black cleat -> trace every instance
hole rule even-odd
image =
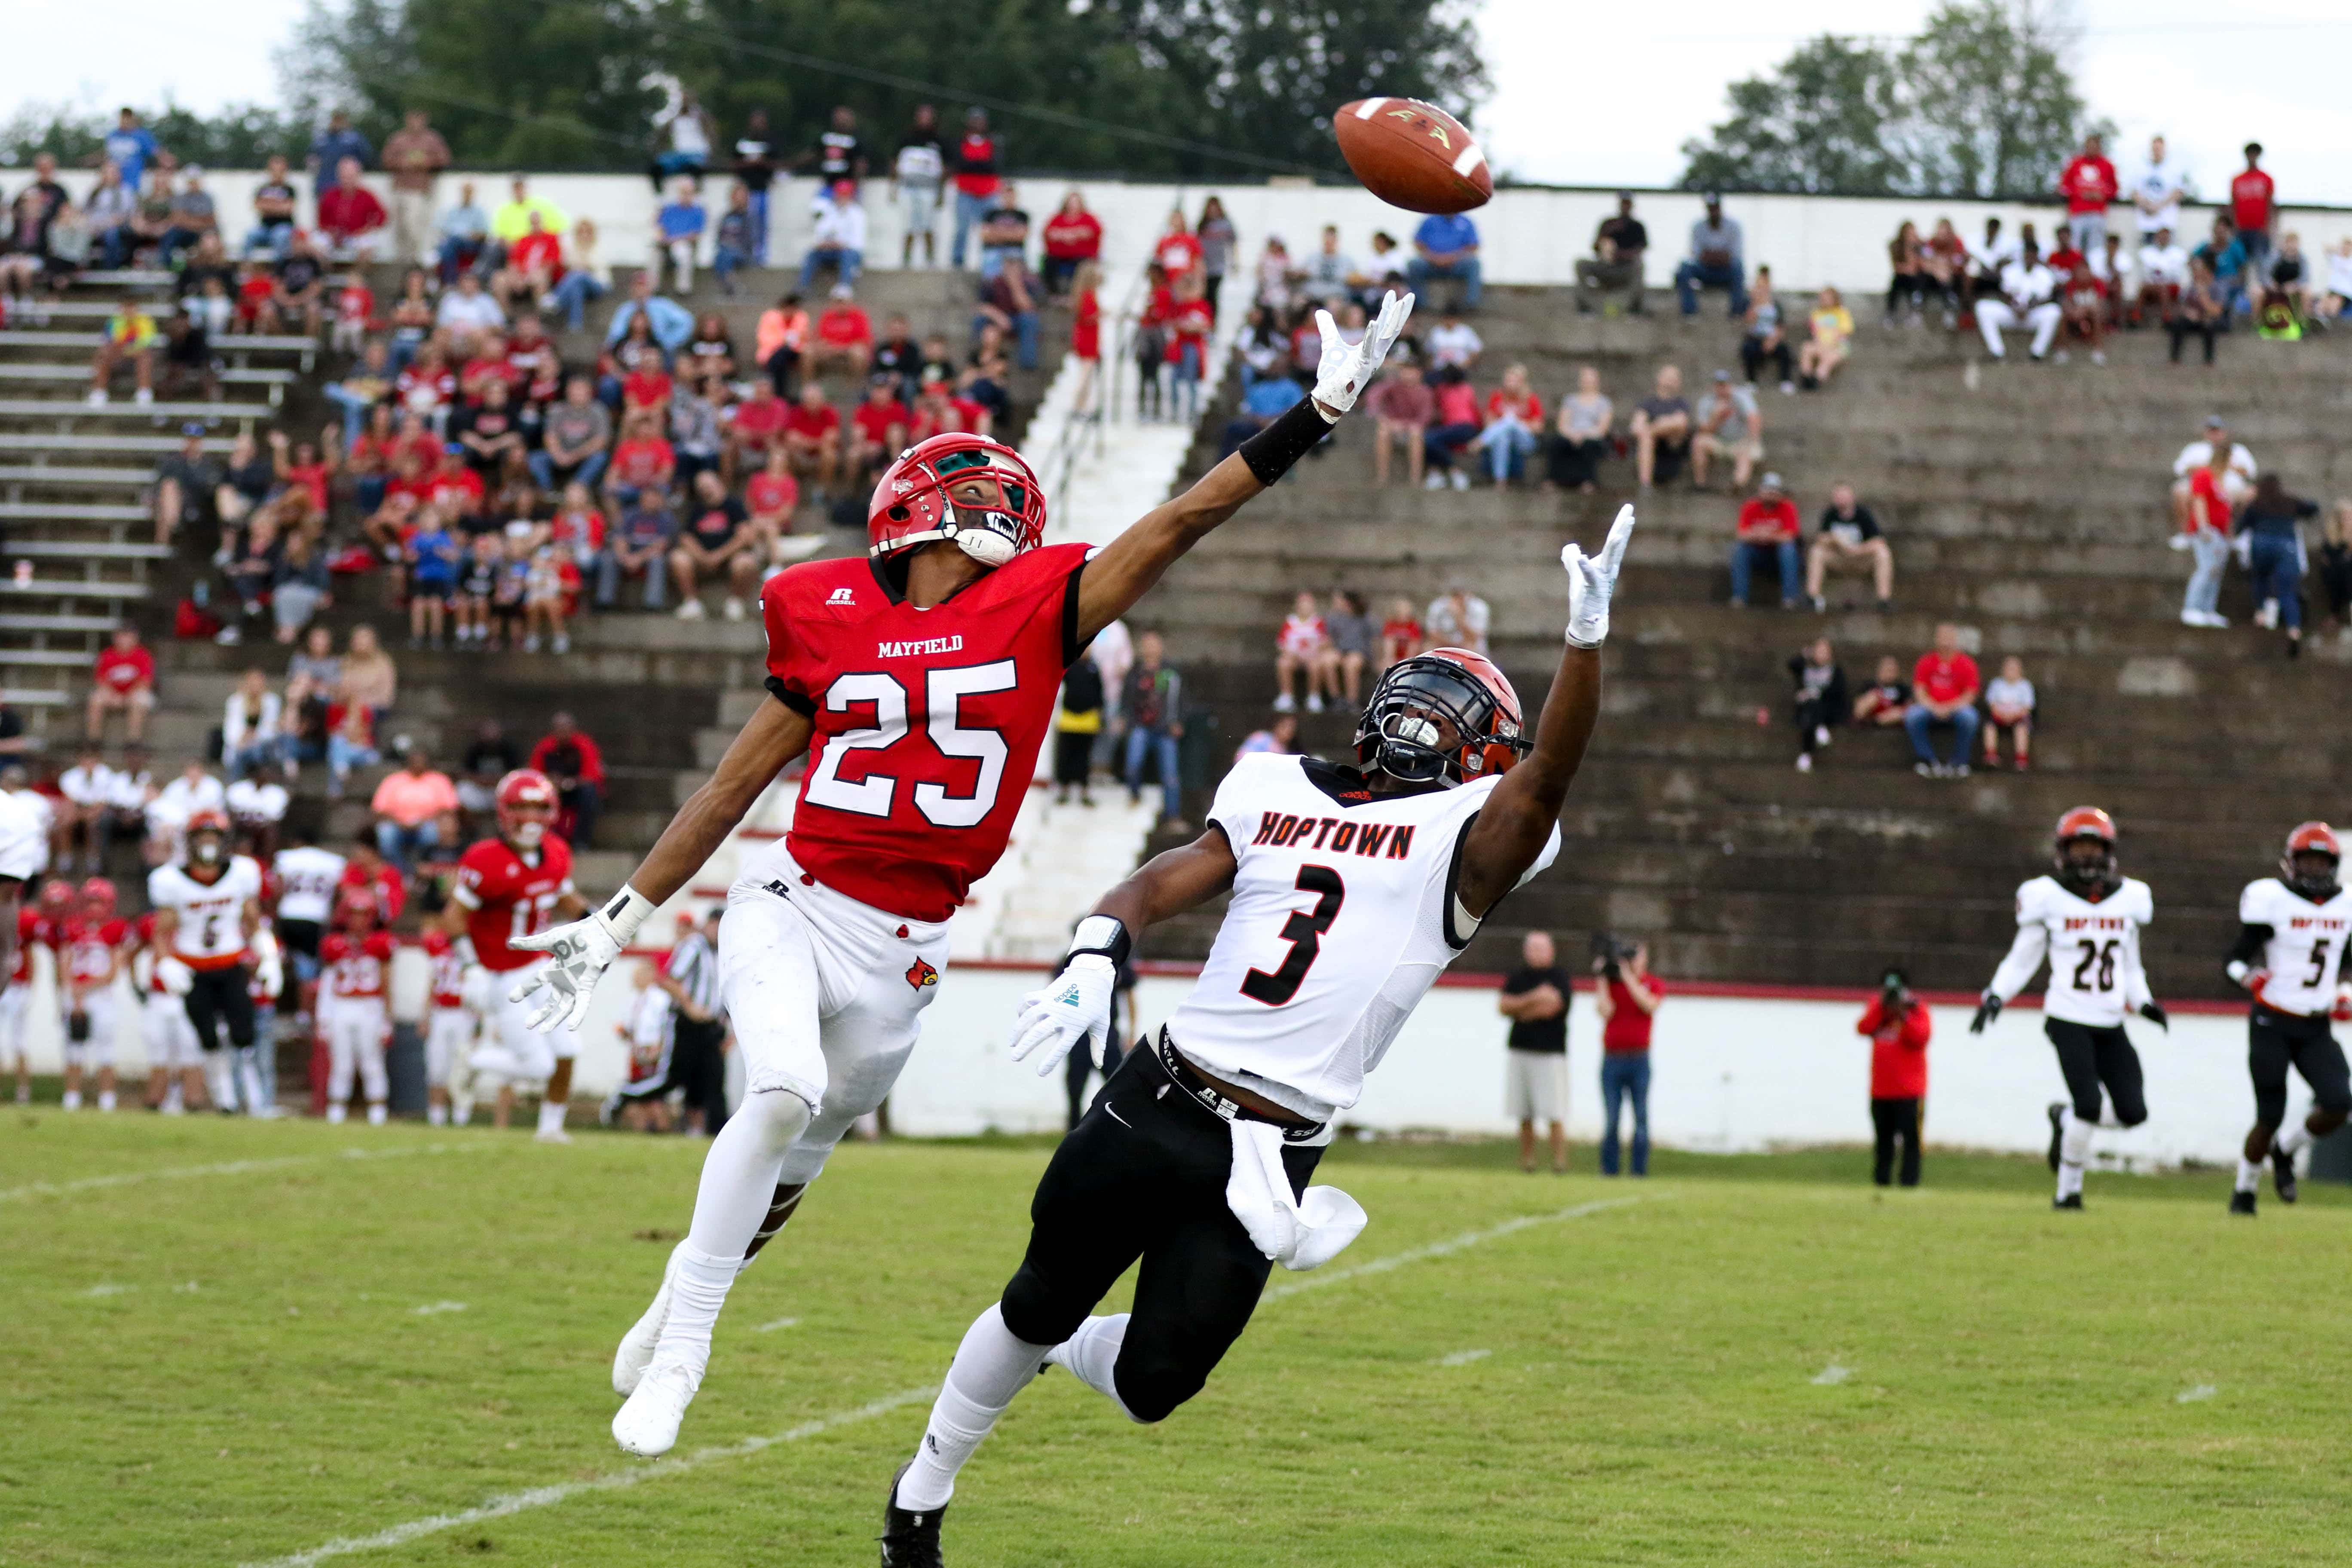
[[[2253,1217],[2257,1215],[2256,1194],[2251,1191],[2233,1191],[2229,1205],[2229,1212],[2233,1215]]]
[[[2047,1164],[2053,1174],[2059,1168],[2061,1161],[2063,1120],[2066,1108],[2064,1102],[2053,1102],[2047,1107],[2046,1115],[2051,1126],[2051,1131],[2047,1152]]]
[[[901,1466],[893,1478],[886,1505],[883,1534],[879,1538],[881,1568],[943,1568],[939,1532],[945,1508],[918,1512],[901,1509],[896,1502],[897,1487],[914,1462],[910,1460]]]
[[[2270,1155],[2276,1194],[2280,1202],[2291,1205],[2297,1201],[2298,1188],[2294,1155],[2274,1147]]]
[[[2052,1207],[2055,1210],[2063,1210],[2080,1212],[2084,1208],[2081,1194],[2078,1193],[2063,1198],[2053,1198]]]

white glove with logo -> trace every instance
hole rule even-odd
[[[193,973],[184,962],[174,956],[167,954],[157,962],[154,973],[156,979],[166,994],[177,997],[185,997],[193,987]]]
[[[1373,378],[1409,319],[1416,298],[1409,292],[1401,298],[1391,291],[1386,295],[1380,311],[1359,343],[1350,345],[1342,341],[1328,310],[1318,310],[1316,317],[1321,349],[1313,396],[1331,421],[1349,411]]]
[[[1094,1062],[1098,1068],[1104,1065],[1117,969],[1107,955],[1089,952],[1075,956],[1048,987],[1024,995],[1014,1023],[1011,1055],[1014,1060],[1024,1060],[1039,1052],[1038,1076],[1048,1076],[1081,1040],[1090,1041]]]
[[[510,947],[550,953],[551,962],[509,993],[509,1001],[521,1002],[542,991],[547,994],[544,1003],[528,1020],[529,1028],[542,1032],[555,1026],[576,1030],[584,1020],[598,979],[626,947],[655,904],[626,885],[618,896],[581,920],[509,942]]]
[[[1610,624],[1610,606],[1614,586],[1636,518],[1630,503],[1620,509],[1598,558],[1587,557],[1579,545],[1571,542],[1563,548],[1560,560],[1570,574],[1570,611],[1566,631],[1568,643],[1580,648],[1596,648],[1607,638]]]

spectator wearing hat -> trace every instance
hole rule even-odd
[[[1933,1030],[1928,1007],[1909,991],[1906,973],[1898,965],[1888,965],[1883,972],[1880,990],[1855,1026],[1856,1033],[1872,1039],[1871,1114],[1874,1131],[1874,1184],[1884,1188],[1895,1179],[1895,1144],[1901,1143],[1899,1184],[1916,1188],[1921,1177],[1921,1138],[1927,1077],[1926,1053]]]
[[[1834,565],[1865,563],[1873,574],[1877,610],[1891,610],[1895,564],[1890,546],[1871,510],[1859,503],[1853,487],[1842,481],[1832,487],[1829,503],[1820,520],[1818,531],[1807,552],[1805,593],[1814,611],[1824,612],[1828,606],[1822,591],[1826,572]]]
[[[1947,623],[1936,626],[1933,647],[1920,658],[1913,670],[1913,700],[1903,719],[1917,759],[1914,770],[1923,777],[1968,777],[1972,749],[1981,721],[1975,705],[1981,688],[1976,662],[1961,648],[1958,626]],[[1937,756],[1932,746],[1932,731],[1947,725],[1954,731],[1953,758],[1948,763]]]
[[[1802,571],[1799,545],[1802,524],[1795,504],[1785,493],[1779,473],[1764,474],[1756,496],[1742,503],[1737,521],[1737,537],[1731,552],[1732,606],[1742,609],[1748,605],[1751,574],[1759,556],[1779,568],[1783,609],[1797,606]]]
[[[812,205],[814,227],[811,245],[803,256],[799,276],[799,288],[803,293],[813,289],[818,270],[830,267],[836,274],[836,296],[854,289],[867,244],[867,216],[857,199],[855,183],[843,178],[822,189]]]
[[[1738,383],[1728,370],[1719,368],[1713,374],[1713,386],[1698,402],[1690,445],[1694,484],[1706,487],[1710,459],[1719,454],[1727,458],[1732,465],[1733,491],[1743,490],[1764,455],[1760,406],[1753,387]]]
[[[1634,200],[1630,191],[1618,193],[1616,214],[1599,224],[1592,244],[1592,257],[1576,261],[1576,302],[1580,313],[1590,314],[1601,303],[1601,296],[1610,289],[1627,289],[1630,313],[1643,313],[1643,261],[1648,241],[1645,226],[1633,215]]]
[[[1727,292],[1729,315],[1736,320],[1746,317],[1748,302],[1745,279],[1744,239],[1741,225],[1723,215],[1720,195],[1709,192],[1705,198],[1705,216],[1691,226],[1689,254],[1677,268],[1674,280],[1682,314],[1687,318],[1697,313],[1701,290],[1720,288]]]

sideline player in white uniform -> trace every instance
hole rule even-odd
[[[747,1068],[745,1100],[710,1143],[686,1239],[673,1252],[653,1302],[615,1352],[614,1387],[630,1395],[613,1429],[626,1452],[666,1453],[704,1373],[717,1315],[741,1267],[786,1223],[847,1128],[883,1101],[908,1058],[947,962],[947,922],[960,901],[1003,853],[1065,674],[1097,633],[1131,607],[1175,561],[1306,456],[1350,408],[1409,317],[1412,300],[1391,297],[1360,342],[1349,344],[1326,322],[1315,389],[1181,494],[1153,509],[1102,548],[1043,542],[1046,508],[1035,474],[1012,447],[972,434],[939,435],[899,455],[869,503],[869,557],[806,563],[780,572],[761,591],[771,694],[620,892],[587,919],[521,943],[555,957],[530,984],[546,991],[540,1021],[578,1026],[596,983],[651,911],[688,882],[792,760],[808,757],[791,834],[751,862],[730,889],[719,942],[720,998]]]
[[[1366,1216],[1344,1193],[1306,1186],[1339,1113],[1349,1108],[1417,1004],[1503,898],[1558,856],[1559,812],[1597,719],[1611,593],[1634,520],[1622,510],[1597,561],[1570,544],[1567,646],[1529,744],[1509,682],[1484,655],[1444,648],[1392,666],[1374,689],[1355,736],[1359,769],[1287,754],[1242,757],[1219,787],[1207,828],[1193,844],[1159,856],[1104,897],[1076,930],[1072,956],[1054,982],[1024,1001],[1013,1050],[1052,1071],[1077,1042],[1105,1039],[1117,972],[1138,931],[1232,891],[1232,900],[1194,989],[1154,1039],[1139,1042],[1055,1154],[1034,1198],[1028,1252],[1000,1301],[980,1315],[961,1342],[915,1457],[893,1478],[881,1541],[885,1568],[940,1563],[939,1525],[960,1468],[1020,1391],[1048,1363],[1063,1365],[1137,1423],[1159,1422],[1196,1394],[1250,1319],[1275,1260],[1293,1269],[1318,1267],[1355,1237]],[[1087,1315],[1139,1259],[1132,1313]]]
[[[44,922],[35,905],[19,901],[11,922],[15,928],[12,963],[5,989],[0,989],[0,1058],[14,1063],[16,1104],[30,1104],[29,1004],[33,987],[32,950],[43,941]]]
[[[2263,1161],[2271,1161],[2276,1194],[2283,1203],[2296,1202],[2295,1152],[2336,1130],[2352,1112],[2352,1079],[2344,1052],[2329,1028],[2330,1019],[2352,1020],[2352,988],[2339,981],[2345,948],[2352,934],[2352,892],[2339,887],[2340,847],[2336,832],[2325,821],[2301,823],[2288,835],[2277,876],[2248,883],[2240,900],[2241,933],[2225,963],[2225,973],[2252,1000],[2249,1022],[2249,1065],[2257,1112],[2242,1151],[2230,1211],[2252,1215]],[[2304,1121],[2280,1131],[2285,1121],[2290,1066],[2312,1089],[2315,1104]]]
[[[376,926],[376,900],[365,892],[348,895],[341,908],[339,929],[320,944],[321,974],[317,1025],[330,1049],[330,1066],[327,1120],[334,1124],[345,1121],[355,1071],[361,1080],[369,1123],[383,1126],[388,1119],[388,1084],[384,1049],[392,1028],[387,1005],[389,973],[395,952],[391,935]]]
[[[467,961],[446,931],[436,927],[424,933],[424,948],[431,967],[427,1024],[425,1043],[428,1125],[444,1126],[451,1121],[452,1081],[462,1084],[467,1078],[468,1058],[476,1033],[476,1015],[466,997]]]
[[[68,1110],[79,1104],[82,1081],[92,1068],[96,1069],[97,1108],[110,1112],[117,1105],[115,982],[121,970],[130,927],[117,914],[114,884],[100,876],[83,882],[65,918],[57,926],[51,942],[57,963],[56,986],[66,1071],[66,1101]]]
[[[250,1111],[262,1115],[269,1108],[254,1049],[257,1041],[256,1011],[248,985],[263,880],[259,867],[251,858],[229,854],[230,824],[219,810],[203,809],[189,816],[184,829],[184,859],[158,867],[149,875],[148,898],[157,912],[157,939],[166,948],[167,988],[180,993],[204,1057],[215,1107],[226,1113],[237,1108],[241,1090]],[[225,1054],[219,1031],[226,1026],[228,1049]]]
[[[0,994],[0,1046],[16,1051],[18,1103],[30,1100],[29,1064],[25,1036],[26,1001],[29,996],[30,971],[23,950],[28,925],[22,900],[24,885],[45,867],[48,853],[48,821],[47,813],[17,795],[0,793],[0,973],[12,976]]]
[[[152,1110],[173,1116],[204,1104],[201,1062],[194,1025],[188,1018],[184,999],[188,973],[183,965],[166,965],[167,948],[156,936],[157,917],[152,910],[139,917],[132,926],[132,976],[134,991],[142,1005],[141,1035],[150,1067],[147,1103]],[[175,982],[184,988],[177,994],[170,988]]]
[[[289,833],[289,846],[278,851],[270,865],[278,893],[273,923],[297,984],[295,1010],[298,1025],[306,1033],[315,1001],[320,950],[348,863],[343,856],[318,846],[309,832],[298,826]]]
[[[2153,997],[2140,958],[2140,931],[2153,920],[2153,898],[2146,883],[2118,875],[2116,825],[2105,811],[2084,805],[2063,814],[2054,835],[2054,872],[2021,883],[2016,897],[2018,936],[1983,995],[1969,1029],[1979,1035],[2031,981],[2047,956],[2051,968],[2043,1002],[2045,1034],[2053,1045],[2072,1102],[2052,1102],[2049,1163],[2058,1175],[2053,1207],[2078,1211],[2092,1134],[2102,1120],[2102,1087],[2116,1126],[2133,1128],[2147,1119],[2141,1065],[2122,1023],[2129,1010],[2169,1030],[2165,1012]]]

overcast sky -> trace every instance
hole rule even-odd
[[[1769,68],[1801,37],[1822,31],[1898,33],[1917,27],[1929,0],[1790,0],[1777,7],[1686,0],[1664,9],[1561,4],[1561,0],[1485,0],[1481,22],[1496,91],[1479,120],[1496,164],[1530,179],[1582,184],[1671,184],[1682,167],[1679,146],[1722,117],[1727,82]],[[2283,199],[2352,205],[2352,97],[2344,88],[2352,56],[2352,4],[2321,0],[2074,0],[2083,36],[2075,65],[2089,104],[2126,132],[2120,164],[2139,155],[2150,132],[2165,131],[2209,193],[2221,188],[2246,139],[2263,141]],[[106,106],[173,98],[198,109],[276,97],[271,55],[301,14],[304,0],[205,0],[198,26],[183,0],[114,0],[96,12],[83,0],[8,0],[8,73],[0,87],[0,114],[34,99]]]

